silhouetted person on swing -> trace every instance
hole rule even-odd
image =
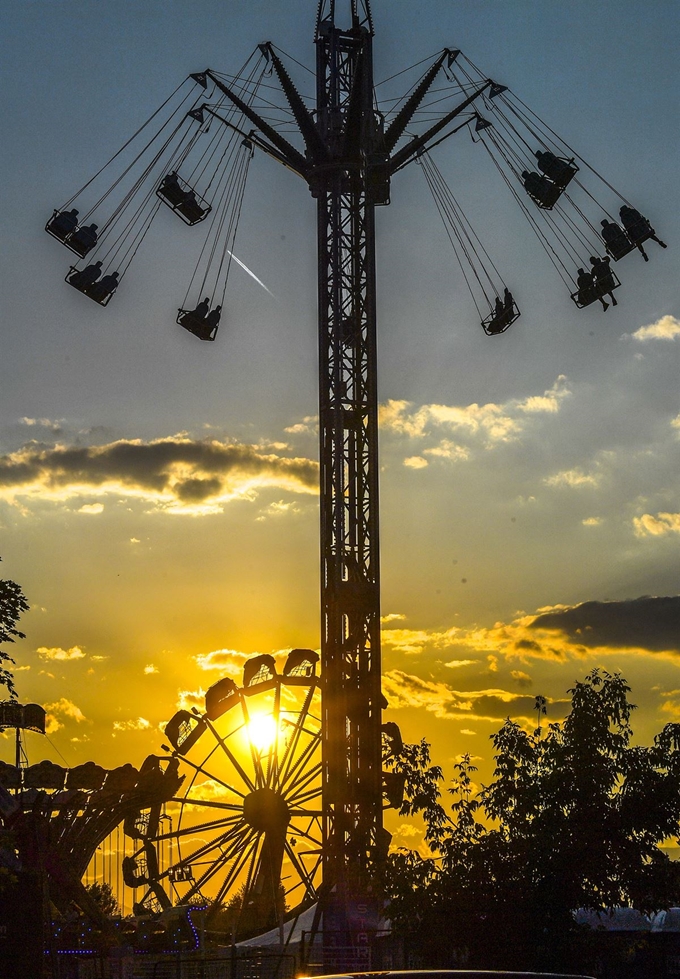
[[[93,223],[92,225],[80,227],[70,238],[69,244],[83,257],[94,248],[97,242],[97,225]]]
[[[628,237],[622,228],[616,223],[604,219],[601,221],[602,229],[601,236],[606,246],[616,260],[622,257],[629,252],[631,243]],[[645,260],[649,259],[640,244],[639,247]]]
[[[607,294],[611,300],[612,305],[618,305],[617,301],[613,294],[613,289],[617,286],[610,265],[610,259],[608,255],[603,258],[591,256],[590,261],[592,267],[591,271],[599,298]]]
[[[210,301],[208,297],[207,297],[198,304],[195,310],[191,311],[191,316],[201,320],[205,319],[208,313],[210,305]]]
[[[77,227],[78,219],[78,210],[74,208],[69,211],[65,211],[57,212],[48,224],[49,230],[63,242]]]
[[[511,316],[514,312],[514,299],[511,293],[507,287],[505,287],[503,301],[505,312]]]
[[[609,307],[602,296],[598,296],[594,280],[592,275],[583,268],[578,269],[577,284],[578,290],[577,297],[578,301],[582,306],[586,306],[593,302],[596,298],[599,298],[605,312]]]
[[[164,177],[159,189],[161,193],[174,206],[182,203],[186,196],[186,192],[181,187],[179,183],[179,177],[175,171],[172,171]]]
[[[535,153],[539,169],[551,180],[561,188],[564,188],[576,171],[568,162],[559,158],[555,154],[548,150],[543,151],[537,150]]]
[[[620,209],[620,219],[627,234],[631,241],[642,253],[645,260],[649,260],[639,242],[642,238],[648,238],[658,243],[664,249],[668,246],[658,238],[648,219],[641,214],[637,209],[624,205]]]
[[[84,292],[98,280],[101,275],[102,269],[101,270],[102,262],[98,261],[80,271],[76,270],[68,277],[68,282],[81,291]]]
[[[528,194],[537,201],[547,207],[551,207],[559,197],[560,189],[550,180],[546,176],[542,176],[535,172],[522,171],[522,178],[523,184]]]
[[[100,303],[106,300],[116,289],[119,283],[119,274],[118,271],[108,274],[98,281],[88,290],[88,294],[94,299]]]
[[[222,305],[218,305],[206,315],[206,325],[212,329],[217,327],[220,321]]]

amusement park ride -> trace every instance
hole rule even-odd
[[[91,763],[74,770],[2,769],[0,780],[15,795],[17,825],[39,815],[59,828],[47,865],[56,904],[79,899],[77,885],[94,853],[114,827],[121,824],[130,849],[122,861],[122,877],[135,894],[135,912],[161,915],[176,906],[212,901],[236,914],[231,936],[237,940],[268,929],[316,904],[326,947],[326,966],[334,965],[332,945],[351,946],[379,920],[379,895],[371,891],[374,868],[386,857],[390,837],[383,827],[384,806],[400,807],[403,780],[391,770],[402,745],[396,724],[382,724],[379,549],[375,251],[374,208],[390,204],[391,179],[412,162],[421,167],[488,336],[504,333],[520,314],[518,306],[433,159],[435,147],[462,129],[489,156],[580,309],[611,297],[621,283],[610,266],[645,242],[658,239],[649,222],[505,86],[482,74],[458,49],[444,49],[401,98],[378,100],[372,65],[373,24],[368,0],[320,0],[316,22],[316,97],[312,102],[301,97],[277,48],[267,41],[234,77],[208,69],[189,77],[96,175],[49,219],[45,229],[78,257],[65,280],[84,296],[104,307],[114,298],[158,211],[167,207],[196,234],[207,229],[176,323],[202,341],[216,340],[250,162],[258,149],[303,179],[317,204],[318,255],[321,615],[321,656],[309,650],[292,650],[281,670],[270,655],[247,661],[241,686],[226,676],[208,691],[204,710],[179,710],[165,728],[167,756],[151,756],[137,773],[129,765],[108,773]],[[620,208],[618,217],[599,204],[589,185],[600,185]]]

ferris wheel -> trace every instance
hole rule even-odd
[[[265,931],[310,906],[317,900],[322,860],[321,765],[321,723],[318,654],[308,649],[292,649],[279,673],[272,655],[259,655],[245,661],[241,685],[225,676],[207,690],[204,711],[180,709],[164,727],[169,744],[163,747],[178,761],[185,776],[181,790],[169,803],[139,810],[126,818],[123,833],[134,842],[134,852],[123,860],[124,883],[136,891],[135,912],[156,913],[178,905],[209,904],[213,921],[223,916],[220,926],[240,938]]]

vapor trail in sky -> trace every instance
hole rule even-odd
[[[273,298],[277,298],[261,280],[232,252],[228,250],[230,255],[236,263],[262,287]]]

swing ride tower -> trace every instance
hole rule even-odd
[[[380,594],[378,494],[378,424],[375,257],[375,207],[389,204],[390,174],[406,165],[460,113],[493,83],[488,80],[427,131],[391,155],[445,61],[456,55],[447,49],[435,62],[387,128],[374,103],[372,50],[373,28],[369,0],[351,0],[349,26],[337,26],[335,0],[321,0],[316,21],[316,112],[308,111],[271,44],[265,46],[305,144],[304,157],[211,72],[206,73],[259,130],[254,143],[304,177],[317,204],[319,352],[319,408],[322,710],[323,926],[325,945],[356,946],[358,936],[376,924],[379,908],[372,898],[371,871],[386,856],[390,837],[382,827],[381,715]]]

